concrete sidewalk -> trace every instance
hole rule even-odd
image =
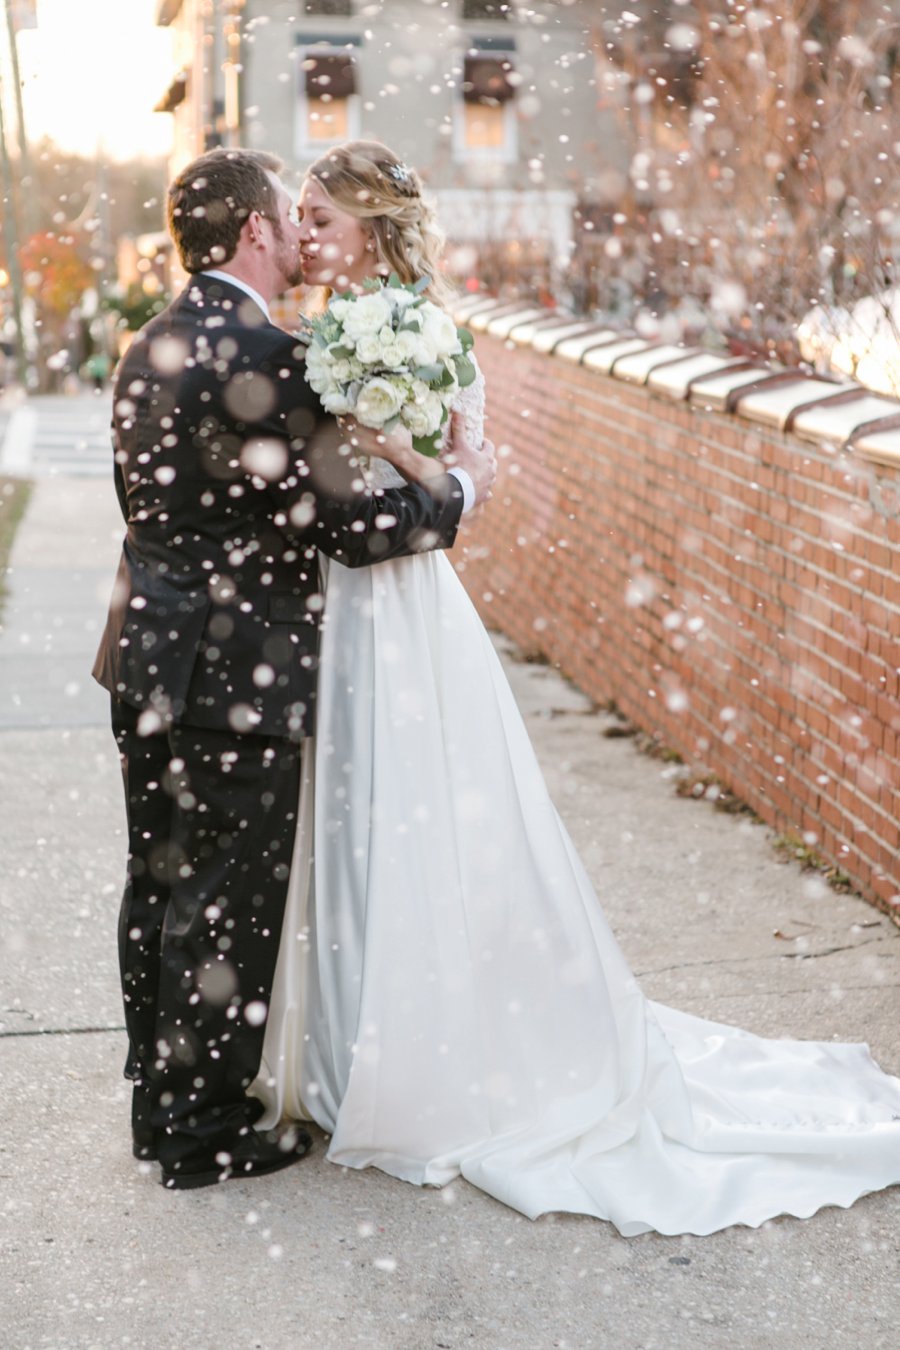
[[[620,1238],[608,1224],[573,1216],[549,1216],[532,1223],[462,1182],[439,1191],[415,1189],[376,1172],[346,1172],[325,1162],[322,1142],[305,1162],[280,1176],[193,1193],[169,1194],[130,1155],[114,933],[124,857],[121,791],[104,695],[90,684],[89,671],[109,591],[121,529],[111,483],[59,478],[38,481],[16,543],[0,655],[0,1055],[3,1236],[0,1279],[4,1347],[261,1350],[464,1347],[474,1350],[648,1350],[678,1347],[892,1347],[897,1345],[899,1188],[868,1197],[852,1208],[699,1238]],[[651,997],[766,1034],[868,1041],[884,1068],[900,1073],[900,933],[879,913],[778,862],[763,828],[674,795],[671,769],[639,755],[630,742],[602,737],[608,721],[550,670],[521,663],[500,644],[550,785],[629,959]]]

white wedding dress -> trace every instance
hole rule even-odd
[[[623,1233],[705,1234],[736,1224],[756,1226],[779,1213],[807,1217],[824,1205],[846,1206],[867,1192],[900,1182],[900,1081],[881,1072],[864,1046],[765,1039],[650,1002],[641,994],[555,809],[495,651],[446,554],[437,552],[357,570],[328,565],[316,741],[309,748],[291,887],[256,1094],[267,1104],[264,1122],[311,1117],[330,1135],[329,1160],[353,1168],[372,1166],[415,1184],[445,1184],[459,1175],[531,1218],[548,1211],[579,1212],[610,1220]],[[483,386],[481,377],[461,397],[472,435],[481,441]]]

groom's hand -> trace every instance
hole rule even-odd
[[[403,427],[397,427],[391,434],[366,427],[348,416],[338,417],[338,424],[349,443],[358,454],[381,458],[389,462],[407,479],[427,487],[429,479],[444,475],[446,468],[439,460],[428,458],[414,450],[410,431]]]
[[[448,447],[441,456],[441,461],[446,468],[455,467],[463,470],[470,476],[475,492],[475,505],[481,504],[489,498],[498,471],[494,443],[486,438],[479,447],[473,446],[467,437],[464,416],[454,411],[451,415],[451,428]]]

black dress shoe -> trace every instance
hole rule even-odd
[[[232,1179],[245,1179],[278,1171],[300,1160],[311,1149],[312,1139],[307,1130],[292,1126],[278,1134],[274,1131],[259,1133],[250,1129],[226,1149],[220,1149],[213,1157],[206,1159],[190,1159],[187,1163],[168,1166],[163,1162],[161,1184],[168,1189],[180,1190],[204,1187]]]

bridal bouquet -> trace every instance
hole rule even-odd
[[[387,282],[369,281],[362,295],[349,292],[333,296],[321,314],[304,320],[301,336],[307,342],[306,377],[329,414],[353,416],[360,424],[387,433],[402,425],[410,430],[414,449],[427,456],[437,456],[441,447],[442,429],[458,391],[473,381],[476,370],[467,355],[474,341],[468,330],[458,328],[443,310],[423,296],[430,278],[403,285],[394,273]]]

